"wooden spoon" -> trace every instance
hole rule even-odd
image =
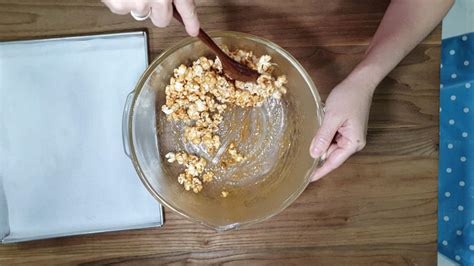
[[[210,38],[208,34],[204,32],[201,28],[197,37],[213,51],[217,55],[221,62],[225,75],[234,80],[246,82],[255,82],[260,75],[258,72],[236,61],[229,57],[226,53],[222,51],[216,43]],[[180,15],[173,3],[173,17],[177,20],[184,25],[183,21]]]

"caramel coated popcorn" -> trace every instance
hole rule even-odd
[[[224,51],[235,60],[246,65],[251,68],[258,71],[260,75],[256,82],[243,82],[229,79],[224,75],[221,63],[219,59],[212,60],[202,56],[189,66],[182,64],[174,70],[173,76],[165,89],[166,101],[161,108],[169,121],[180,121],[185,123],[184,132],[184,140],[195,145],[203,145],[210,154],[214,153],[221,147],[221,139],[218,133],[219,127],[223,121],[223,113],[230,107],[236,106],[242,108],[260,107],[266,99],[271,98],[280,99],[287,91],[286,87],[287,79],[285,75],[273,77],[274,66],[269,55],[264,55],[260,57],[255,56],[251,51],[238,50],[230,51],[224,47]],[[183,153],[167,153],[166,160],[171,163],[176,161],[180,164],[186,166],[185,172],[178,177],[178,182],[183,185],[186,190],[192,190],[197,193],[202,190],[203,182],[210,182],[213,178],[213,174],[209,172],[203,174],[194,165],[194,161],[206,163],[196,156]],[[237,152],[235,144],[231,143],[227,150],[231,162],[242,162],[246,157]]]
[[[230,143],[229,147],[228,148],[227,152],[230,157],[229,163],[237,163],[243,161],[245,158],[242,154],[238,153],[236,147],[234,143]]]
[[[165,156],[170,164],[176,162],[180,165],[186,166],[184,172],[178,175],[178,183],[182,185],[188,191],[192,190],[195,193],[199,193],[203,188],[203,183],[212,182],[214,175],[211,171],[205,171],[205,168],[208,162],[203,158],[182,152],[176,153],[168,152]]]

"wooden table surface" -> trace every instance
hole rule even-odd
[[[432,265],[436,264],[438,130],[439,100],[440,27],[438,27],[381,83],[375,95],[370,117],[367,147],[327,177],[313,184],[284,212],[265,222],[235,231],[218,233],[191,222],[166,209],[164,228],[136,230],[63,238],[0,246],[0,264],[25,263],[59,264],[68,263],[98,264],[211,263],[252,264],[256,263],[336,265]],[[309,72],[324,98],[335,84],[343,79],[361,58],[384,13],[389,1],[339,0],[332,1],[244,0],[232,1],[198,0],[198,11],[203,27],[208,30],[230,30],[246,32],[267,38],[282,46],[294,55]],[[142,23],[134,21],[130,16],[113,15],[97,0],[0,0],[0,41],[118,31],[147,28],[150,40],[151,60],[160,52],[185,36],[183,28],[176,23],[165,29],[154,28],[150,22]]]

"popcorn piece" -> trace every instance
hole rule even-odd
[[[213,65],[213,61],[208,59],[205,57],[200,57],[199,60],[198,60],[204,71],[206,71],[210,70],[211,66]]]
[[[185,127],[184,132],[184,136],[185,140],[192,142],[193,144],[197,144],[201,143],[202,140],[201,139],[203,133],[200,129],[199,127]]]
[[[173,163],[176,159],[176,157],[174,153],[170,152],[166,154],[165,157],[169,163]]]
[[[193,74],[194,76],[198,76],[199,77],[203,75],[203,71],[204,71],[202,66],[199,64],[195,64],[197,65],[193,66]],[[198,62],[197,60],[196,62]]]
[[[178,153],[175,155],[175,159],[178,163],[178,164],[182,165],[186,163],[187,161],[187,155],[183,153]]]
[[[184,90],[184,86],[183,83],[179,82],[175,82],[174,85],[174,90],[177,92],[182,92]]]
[[[287,75],[282,75],[278,77],[274,84],[276,84],[274,85],[278,88],[284,87],[282,86],[288,83],[286,76]]]
[[[237,163],[241,162],[246,159],[246,158],[239,153],[238,153],[235,145],[232,141],[232,143],[230,143],[227,151],[230,156],[231,159],[229,163]]]
[[[193,164],[189,164],[185,170],[186,175],[189,175],[195,177],[199,175],[199,174],[196,168]]]
[[[200,119],[200,113],[196,104],[192,104],[190,105],[189,106],[187,112],[188,115],[191,120],[196,120]]]
[[[196,167],[200,175],[201,174],[202,174],[207,164],[207,162],[204,158],[200,158],[198,162],[196,163]]]
[[[191,186],[193,190],[194,193],[198,193],[203,189],[202,182],[197,178],[193,178],[192,180],[192,184]]]
[[[213,144],[212,144],[215,149],[217,149],[221,146],[220,137],[218,135],[214,135],[212,141]]]
[[[208,183],[206,182],[210,182],[212,181],[214,177],[214,173],[209,171],[205,173],[202,177],[203,182]]]
[[[225,191],[222,191],[221,193],[221,197],[226,198],[228,196],[229,192]]]
[[[174,76],[176,79],[181,81],[184,80],[184,77],[187,71],[187,67],[183,64],[181,64],[178,68],[174,70]]]
[[[181,173],[180,175],[179,173],[178,179],[178,183],[182,185],[183,185],[186,180],[185,174]]]
[[[219,58],[217,56],[216,59],[214,61],[213,68],[214,68],[220,73],[222,73],[222,64]]]
[[[192,185],[192,183],[186,180],[184,183],[184,187],[186,191],[189,191],[191,189]]]
[[[264,55],[260,57],[257,64],[257,70],[260,74],[264,73],[268,73],[272,65],[270,62],[271,60],[271,56],[267,55]]]
[[[162,111],[167,115],[171,115],[169,114],[173,113],[173,110],[167,106],[165,105],[162,106]]]
[[[206,105],[205,102],[201,101],[203,100],[197,99],[195,102],[197,112],[202,112],[206,111],[207,107],[206,109]]]

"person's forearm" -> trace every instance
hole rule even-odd
[[[421,41],[435,28],[453,4],[454,0],[392,0],[367,50],[363,60],[352,72],[347,79],[348,82],[361,82],[365,84],[367,89],[372,92],[382,79]]]

